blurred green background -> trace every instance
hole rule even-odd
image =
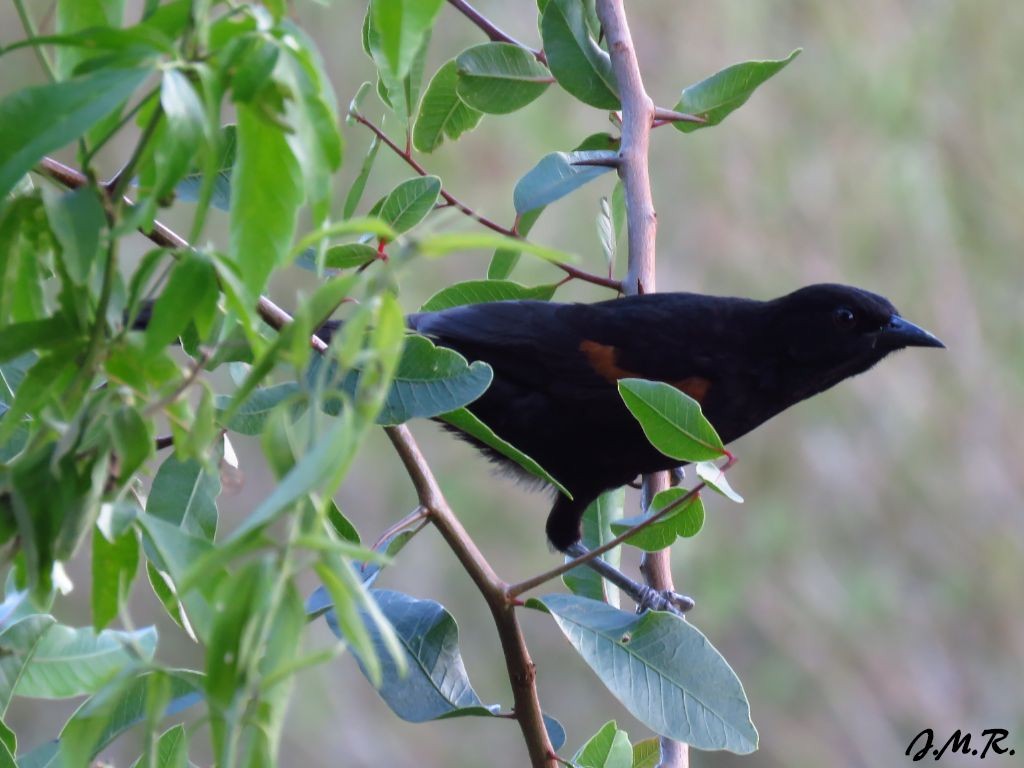
[[[1010,0],[864,0],[858,3],[660,0],[627,4],[647,88],[659,105],[672,107],[680,89],[737,60],[782,57],[800,45],[804,53],[720,127],[686,136],[664,127],[653,135],[652,173],[659,218],[658,288],[770,298],[812,281],[848,282],[885,294],[910,318],[938,334],[949,351],[909,351],[781,416],[734,446],[741,459],[730,480],[748,499],[742,507],[711,497],[705,530],[673,548],[676,585],[698,600],[692,619],[727,657],[745,684],[762,747],[751,757],[693,753],[695,766],[884,766],[900,764],[914,734],[933,727],[941,743],[954,730],[1010,729],[1009,743],[1024,755],[1024,453],[1024,127],[1024,4]],[[300,676],[281,752],[283,766],[524,766],[526,759],[518,728],[509,721],[458,720],[422,725],[402,723],[378,700],[349,657]],[[512,117],[486,117],[474,133],[422,160],[457,197],[499,221],[511,223],[511,185],[545,153],[571,149],[585,135],[608,127],[604,114],[575,103],[555,88]],[[413,424],[450,500],[500,574],[515,581],[557,563],[542,535],[549,500],[491,474],[486,462],[430,424]],[[484,701],[511,703],[488,609],[438,536],[428,530],[414,540],[379,584],[441,601],[459,619],[465,664]],[[544,706],[569,731],[567,754],[613,717],[636,741],[650,735],[612,699],[547,618],[523,612]],[[414,494],[382,434],[372,437],[337,499],[369,540],[415,505]],[[343,106],[372,71],[358,44],[362,4],[295,2],[294,16],[318,41]],[[587,269],[603,270],[595,224],[599,197],[612,189],[607,177],[547,210],[532,238],[581,255]],[[488,255],[476,253],[411,267],[400,298],[409,311],[446,283],[484,275]],[[225,527],[240,519],[270,487],[255,443],[238,442],[244,477],[221,497]],[[55,735],[69,706],[17,701],[10,714],[26,748]],[[433,39],[427,72],[484,37],[452,8],[444,9]],[[525,43],[536,44],[534,3],[479,1],[477,7]],[[34,59],[25,52],[5,58],[0,73],[4,93],[40,78]],[[196,666],[196,650],[176,627],[160,620],[162,658]],[[383,150],[365,200],[371,201],[411,173]],[[353,177],[369,137],[359,126],[349,128],[344,182]],[[63,602],[64,619],[89,622],[83,567],[75,565],[81,592]],[[277,282],[275,300],[292,307],[311,278],[300,273]],[[530,283],[559,279],[553,269],[524,261],[515,278]],[[148,587],[138,583],[133,618],[137,624],[155,619]],[[14,8],[0,7],[0,42],[21,37]],[[566,301],[608,298],[602,289],[572,284],[559,294]],[[109,754],[121,766],[138,754],[130,739]],[[114,170],[130,144],[107,152],[104,171]],[[223,219],[207,231],[212,240],[226,242]],[[443,226],[471,231],[471,221],[452,216]],[[318,622],[310,642],[329,643],[328,631]],[[990,757],[998,764],[1020,764],[1021,757]],[[943,765],[977,760],[945,755]],[[50,3],[31,2],[39,18]]]

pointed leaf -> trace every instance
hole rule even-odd
[[[700,461],[714,459],[724,455],[725,449],[717,433],[703,415],[699,403],[667,383],[630,378],[618,381],[618,388],[623,401],[640,424],[652,445],[667,456],[683,461]]]
[[[394,188],[384,199],[379,210],[379,217],[399,234],[407,231],[417,225],[430,213],[437,201],[441,190],[441,180],[434,175],[406,180]]]
[[[467,105],[457,94],[458,77],[456,60],[452,59],[445,63],[431,79],[425,91],[413,129],[413,144],[416,149],[423,152],[432,152],[440,146],[446,137],[454,141],[460,136],[476,127],[482,117],[483,113]]]
[[[578,0],[550,0],[544,8],[540,24],[544,50],[552,73],[563,88],[584,103],[602,109],[619,109],[618,87],[609,56],[590,36],[583,13],[585,6]]]
[[[513,195],[514,206],[518,215],[522,215],[534,209],[545,206],[567,195],[588,182],[614,169],[604,166],[578,165],[579,161],[600,160],[618,157],[616,151],[600,151],[566,152],[557,152],[548,154],[516,183]]]
[[[674,106],[675,111],[692,114],[705,118],[706,123],[673,122],[674,127],[681,132],[687,133],[718,124],[733,111],[744,104],[758,87],[788,65],[803,50],[798,48],[787,57],[779,60],[749,61],[733,65],[683,90],[679,102]]]
[[[530,299],[548,301],[554,294],[558,284],[551,284],[529,287],[515,282],[502,280],[473,280],[454,284],[443,289],[430,298],[420,308],[420,312],[431,312],[458,306],[497,301]]]

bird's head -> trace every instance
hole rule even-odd
[[[866,290],[835,284],[819,284],[806,287],[771,302],[779,328],[776,337],[785,340],[787,357],[799,366],[819,370],[823,378],[818,384],[823,388],[868,369],[892,352],[911,346],[943,348],[944,344],[932,334],[902,317],[889,300]]]

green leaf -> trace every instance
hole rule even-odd
[[[615,534],[613,526],[623,515],[625,488],[618,488],[602,494],[585,509],[582,524],[583,535],[582,542],[589,550],[596,549],[612,539]],[[563,583],[575,594],[608,603],[615,607],[619,607],[619,590],[588,566],[577,566],[563,575]],[[600,557],[617,569],[621,559],[621,547],[616,547]]]
[[[661,761],[661,747],[659,738],[651,738],[638,742],[633,745],[632,768],[658,768]]]
[[[582,161],[601,160],[618,157],[616,152],[604,150],[565,153],[561,151],[548,154],[516,183],[513,194],[513,202],[518,215],[543,207],[567,195],[588,182],[612,170],[612,167],[577,164]]]
[[[571,494],[551,475],[533,459],[497,435],[477,417],[464,407],[441,415],[438,418],[497,451],[513,461],[529,473],[552,485],[564,495],[571,498]]]
[[[702,750],[723,749],[740,754],[750,753],[757,748],[757,733],[750,719],[749,703],[738,678],[722,656],[696,627],[674,614],[652,611],[636,616],[610,607],[602,603],[570,595],[548,595],[540,600],[574,648],[627,710],[655,732]]]
[[[235,161],[237,142],[235,125],[226,125],[220,130],[219,147],[219,155],[214,165],[215,178],[210,203],[215,208],[224,211],[230,210],[231,188],[231,173]],[[175,194],[178,200],[186,202],[198,202],[203,180],[202,172],[192,171],[182,179],[175,188]]]
[[[364,243],[346,243],[328,248],[324,257],[324,267],[331,269],[345,269],[362,266],[377,259],[379,255],[376,248]]]
[[[482,113],[505,114],[518,110],[538,98],[548,87],[551,81],[551,73],[524,48],[510,43],[492,42],[475,46],[464,51],[456,58],[457,79],[456,84],[457,97],[469,107]]]
[[[139,559],[139,546],[137,537],[133,530],[126,531],[110,540],[97,528],[93,530],[91,567],[92,571],[92,585],[91,596],[93,623],[96,628],[102,628],[115,618],[126,603],[137,571]]]
[[[370,11],[378,38],[371,43],[372,53],[378,64],[384,65],[395,78],[401,79],[407,75],[424,39],[430,32],[444,0],[371,0]]]
[[[238,153],[232,186],[230,256],[239,269],[246,288],[253,294],[261,294],[272,269],[286,261],[295,231],[297,214],[303,199],[300,167],[282,130],[266,121],[258,108],[245,104],[238,104]]]
[[[421,222],[432,210],[438,199],[441,189],[441,180],[434,175],[409,179],[398,184],[384,199],[379,210],[379,217],[398,234],[408,231]]]
[[[388,655],[377,626],[367,622],[378,657],[381,661],[382,675],[376,686],[378,693],[397,716],[408,722],[424,722],[457,715],[459,709],[483,707],[483,703],[473,689],[464,665],[458,643],[458,629],[454,619],[440,604],[430,600],[421,600],[392,590],[372,590],[371,595],[392,627],[400,642],[401,664]],[[335,617],[329,612],[326,619],[340,638]],[[360,658],[360,668],[367,673]]]
[[[119,677],[99,693],[82,704],[61,731],[59,747],[60,757],[59,766],[79,766],[86,764],[124,731],[152,715],[151,709],[156,705],[162,705],[163,716],[172,716],[200,701],[201,677],[195,673],[183,670],[149,672],[133,677]]]
[[[154,478],[146,506],[147,513],[180,528],[189,534],[212,542],[215,536],[218,518],[216,501],[221,489],[220,478],[216,468],[209,469],[195,459],[181,460],[172,454],[163,462]]]
[[[43,637],[55,623],[55,619],[51,616],[43,614],[31,614],[13,622],[0,632],[0,718],[4,715],[25,670],[32,659]],[[0,736],[3,742],[11,752],[16,751],[16,739],[12,731],[4,724],[0,723]]]
[[[520,259],[520,252],[514,249],[498,248],[494,253],[488,267],[487,278],[493,280],[507,279],[511,274]],[[526,237],[545,208],[536,208],[518,217],[516,231],[522,237]]]
[[[744,499],[737,492],[733,490],[729,483],[725,474],[719,466],[709,461],[699,462],[695,465],[697,475],[704,481],[706,485],[722,495],[737,503],[743,503]]]
[[[285,382],[254,391],[245,399],[225,426],[232,431],[251,436],[260,434],[270,414],[278,404],[300,392],[297,382]],[[216,397],[217,418],[221,422],[232,401],[232,396],[220,395]]]
[[[672,545],[678,537],[688,538],[696,535],[702,527],[705,517],[703,503],[698,494],[661,519],[630,537],[628,544],[649,552],[658,551]],[[611,530],[616,535],[624,533],[647,518],[656,514],[675,501],[689,493],[685,488],[669,488],[658,493],[652,501],[647,511],[642,515],[616,520],[611,523]]]
[[[122,23],[125,0],[58,0],[55,29],[60,34],[75,33],[92,28],[118,30]],[[79,63],[97,55],[87,46],[80,48],[57,47],[56,51],[55,66],[59,79],[64,80],[68,78]]]
[[[104,209],[94,188],[89,186],[61,194],[56,193],[49,187],[42,189],[50,226],[61,247],[62,260],[68,275],[77,286],[84,286],[88,280],[101,245],[101,234],[107,223]]]
[[[153,658],[158,637],[154,627],[132,632],[105,630],[98,634],[91,628],[76,629],[62,625],[54,625],[49,628],[36,647],[32,658],[15,688],[15,695],[50,699],[70,697],[97,692],[125,666],[137,659],[147,661]]]
[[[374,134],[358,174],[346,196],[343,211],[343,218],[348,219],[352,217],[362,197],[368,179],[372,169],[381,144],[380,138]]]
[[[242,524],[232,534],[229,541],[234,541],[273,522],[282,513],[310,493],[332,494],[336,489],[354,456],[359,440],[359,435],[354,427],[351,409],[346,408],[329,424],[320,437],[281,480],[274,489]]]
[[[75,337],[76,331],[62,314],[43,319],[28,321],[4,326],[0,339],[0,362],[6,362],[22,356],[34,350],[45,350]]]
[[[667,383],[639,379],[627,378],[619,380],[618,385],[620,396],[639,423],[651,444],[665,455],[683,461],[701,461],[718,458],[726,454],[721,440],[711,424],[703,416],[699,403]]]
[[[114,413],[110,421],[110,428],[113,445],[119,461],[118,479],[123,483],[127,482],[149,457],[154,450],[154,440],[152,426],[134,406],[124,406]]]
[[[475,128],[484,114],[468,105],[457,94],[458,75],[456,60],[452,59],[445,63],[431,79],[424,93],[412,132],[413,145],[418,151],[430,153],[437,149],[447,137],[453,141],[458,139],[463,134]]]
[[[803,50],[797,48],[786,58],[778,60],[748,61],[733,65],[683,90],[674,110],[705,118],[706,123],[673,122],[674,127],[681,132],[686,133],[718,124],[733,111],[744,104],[758,87],[788,65]]]
[[[576,0],[549,0],[543,11],[540,24],[543,47],[552,73],[560,85],[568,92],[584,103],[602,109],[620,109],[617,83],[613,72],[609,55],[590,37],[583,14],[583,4]]]
[[[452,411],[474,401],[485,392],[494,375],[487,364],[479,361],[470,364],[458,353],[435,345],[424,337],[414,335],[407,338],[391,387],[377,420],[380,424],[399,424],[415,418],[432,418]]]
[[[97,71],[65,81],[17,90],[0,101],[0,197],[5,196],[24,175],[47,153],[58,149],[80,137],[128,98],[150,73],[149,69],[115,69]]]
[[[144,755],[132,765],[132,768],[144,768],[151,765],[155,768],[189,768],[188,752],[189,746],[189,737],[184,725],[178,724],[162,733],[156,743],[152,763],[148,762],[148,755]]]
[[[609,721],[595,734],[586,743],[575,755],[572,762],[579,768],[632,768],[633,762],[633,752],[626,732],[617,728],[615,721]]]
[[[553,297],[558,284],[551,284],[529,287],[515,282],[502,280],[473,280],[454,284],[443,289],[426,301],[420,308],[420,312],[432,312],[458,306],[489,302],[509,300],[536,300],[547,301]]]
[[[146,348],[149,353],[159,352],[176,340],[193,320],[204,330],[208,330],[215,312],[219,293],[216,271],[208,258],[194,251],[189,251],[176,263],[165,287],[154,304],[151,317],[146,327]]]

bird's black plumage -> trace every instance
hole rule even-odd
[[[904,320],[886,298],[852,287],[824,284],[810,286],[771,301],[681,293],[634,296],[591,304],[564,304],[535,301],[514,301],[479,304],[408,316],[409,328],[473,361],[482,360],[495,370],[491,387],[468,408],[503,438],[533,457],[573,494],[573,500],[559,495],[549,515],[546,532],[553,545],[564,551],[579,540],[582,512],[601,492],[631,482],[637,475],[672,468],[677,462],[654,449],[618,395],[616,380],[628,376],[668,382],[694,397],[726,443],[736,439],[788,407],[872,367],[889,353],[907,346],[943,346],[934,336]]]

